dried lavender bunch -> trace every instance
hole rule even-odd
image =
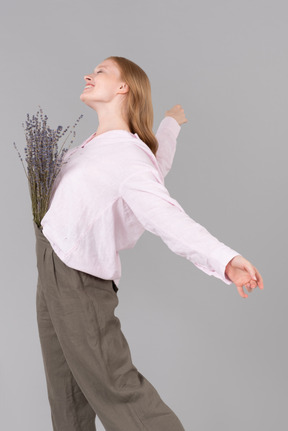
[[[26,170],[20,153],[14,141],[14,146],[21,160],[28,181],[32,207],[33,219],[39,228],[41,225],[41,221],[49,207],[52,188],[55,180],[63,165],[69,160],[63,161],[65,153],[68,151],[74,139],[72,139],[68,148],[63,147],[72,132],[75,138],[75,130],[70,130],[68,135],[58,151],[58,142],[65,134],[70,127],[69,125],[61,134],[63,127],[59,125],[56,130],[50,128],[47,124],[48,117],[43,115],[43,109],[38,105],[40,109],[31,119],[27,112],[26,128],[22,122],[25,134],[27,145],[24,149],[26,155],[27,171]],[[71,128],[74,129],[83,116],[82,113]]]

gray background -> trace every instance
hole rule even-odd
[[[51,127],[71,125],[83,113],[73,146],[79,144],[97,129],[97,113],[81,102],[79,97],[84,87],[84,76],[109,55],[124,56],[139,64],[149,76],[152,88],[155,133],[166,110],[179,103],[184,107],[188,122],[181,127],[173,167],[164,181],[170,193],[192,218],[204,226],[217,238],[236,250],[258,268],[264,280],[264,291],[257,288],[246,300],[240,297],[234,284],[229,286],[197,269],[191,262],[175,254],[155,235],[145,232],[133,250],[122,251],[122,277],[119,287],[119,305],[116,311],[131,349],[133,362],[158,390],[163,399],[178,415],[186,430],[258,431],[287,430],[287,287],[285,278],[287,230],[287,209],[285,199],[287,187],[287,80],[288,72],[287,49],[287,2],[258,0],[144,1],[19,1],[6,2],[1,11],[1,194],[2,198],[1,225],[1,411],[1,430],[52,431],[44,371],[36,322],[35,297],[37,278],[35,243],[28,186],[22,165],[13,146],[14,140],[21,152],[26,145],[22,125],[27,113],[35,114],[40,104],[48,116]]]

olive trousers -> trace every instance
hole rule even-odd
[[[117,293],[118,289],[113,280],[106,280],[69,267],[57,256],[41,229],[33,220],[36,238],[36,250],[38,274],[36,301],[37,321],[53,427],[54,431],[96,431],[95,419],[97,414],[107,431],[185,431],[179,419],[160,397],[156,389],[137,369],[132,362],[130,349],[121,328],[120,322],[114,311],[119,302]]]

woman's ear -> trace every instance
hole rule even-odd
[[[120,90],[122,90],[121,93],[125,93],[129,91],[129,86],[125,83],[120,86]]]

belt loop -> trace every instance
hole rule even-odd
[[[115,283],[113,279],[112,281],[112,285],[115,292],[116,292],[116,294],[119,289]]]

